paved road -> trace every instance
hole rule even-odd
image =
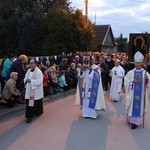
[[[60,100],[49,103],[49,102],[44,103],[44,113],[41,117],[35,118],[31,124],[27,124],[24,117],[23,112],[18,115],[12,116],[0,121],[0,150],[150,150],[150,123],[149,119],[150,117],[150,113],[146,114],[145,128],[140,127],[135,130],[131,130],[129,125],[125,121],[124,113],[125,101],[123,96],[122,101],[117,103],[114,103],[110,101],[107,94],[105,96],[107,107],[107,112],[102,112],[97,120],[91,119],[85,119],[81,117],[81,111],[79,107],[75,106],[75,95],[73,91],[72,95],[66,96],[62,96]]]

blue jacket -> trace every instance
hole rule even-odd
[[[61,75],[59,78],[58,76],[59,86],[62,87],[68,86],[65,79],[65,75]]]
[[[10,70],[9,70],[12,64],[12,61],[8,58],[4,61],[3,65],[2,76],[3,77],[7,78],[8,74]]]

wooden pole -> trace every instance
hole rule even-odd
[[[143,127],[144,129],[145,121],[145,112],[146,98],[146,82],[147,74],[146,76],[147,72],[147,57],[146,59],[145,66],[146,66],[145,70],[144,81],[144,95],[143,108]]]
[[[88,0],[85,0],[85,12],[86,20],[86,24],[88,24]]]
[[[146,53],[147,57],[146,55],[145,69],[144,82],[144,96],[143,109],[143,127],[144,129],[145,121],[145,113],[146,99],[146,89],[147,75],[147,66],[149,62],[149,34],[148,36],[148,40],[147,38],[148,42],[148,46],[147,44],[148,48],[147,46],[148,51],[147,49],[147,55]]]

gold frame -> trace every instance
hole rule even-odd
[[[140,51],[144,56],[145,58],[147,53],[148,55],[149,51],[149,46],[150,40],[149,42],[150,38],[149,39],[150,35],[150,34],[143,34],[131,33],[129,39],[129,46],[128,57],[129,55],[128,59],[129,58],[128,60],[132,62],[134,61],[134,54],[138,51]]]
[[[85,67],[90,67],[91,65],[91,56],[87,55],[83,55],[82,58],[82,65]]]

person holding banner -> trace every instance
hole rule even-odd
[[[124,82],[126,97],[126,108],[125,108],[127,116],[127,123],[128,121],[131,125],[131,129],[135,129],[142,124],[142,122],[144,118],[144,113],[148,111],[148,104],[149,88],[150,74],[142,68],[144,57],[142,53],[138,51],[139,52],[136,52],[134,56],[135,68],[127,73],[125,77],[124,78]]]
[[[83,64],[82,68],[79,69],[78,67],[78,80],[76,94],[76,105],[80,105],[82,109],[83,105],[83,97],[85,96],[82,95],[82,91],[84,88],[85,87],[88,85],[88,77],[90,72],[90,68],[88,66],[84,65]]]
[[[93,64],[91,67],[91,71],[89,74],[89,69],[86,69],[83,73],[81,77],[83,77],[82,91],[80,91],[81,93],[81,99],[82,104],[80,103],[81,104],[82,112],[82,116],[85,118],[91,118],[96,119],[98,117],[100,109],[101,110],[105,110],[106,108],[102,86],[102,84],[100,68],[97,64],[96,66],[94,63]],[[92,62],[93,60],[93,62],[96,60],[93,58]]]

